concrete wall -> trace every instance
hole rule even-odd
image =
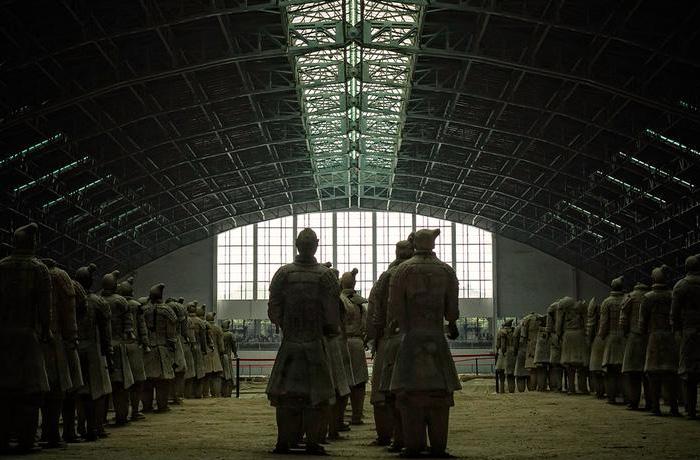
[[[597,297],[599,301],[606,297],[609,290],[608,286],[567,264],[534,248],[499,236],[495,236],[496,270],[496,280],[497,317],[514,316],[521,317],[531,311],[542,312],[556,299],[566,296],[581,298]]]
[[[147,295],[151,286],[161,282],[165,284],[164,293],[166,297],[184,297],[187,301],[196,300],[207,305],[207,309],[211,310],[213,306],[214,258],[213,242],[210,238],[179,249],[139,268],[135,272],[135,293],[137,297]]]
[[[582,298],[597,297],[599,301],[607,296],[608,286],[577,270],[569,265],[526,245],[498,236],[494,236],[496,310],[499,317],[510,316],[522,317],[529,311],[543,312],[552,301],[567,295]],[[184,297],[188,300],[196,299],[210,306],[216,305],[219,318],[267,319],[267,300],[243,301],[214,301],[214,254],[212,238],[180,249],[136,270],[136,291],[137,296],[146,295],[150,286],[159,282],[166,283],[166,296]],[[460,312],[462,316],[491,316],[493,309],[492,299],[461,299]]]

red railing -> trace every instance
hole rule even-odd
[[[236,397],[240,397],[240,387],[241,369],[247,369],[250,378],[252,369],[271,369],[274,364],[275,358],[235,358],[236,374]],[[479,361],[490,361],[492,374],[495,366],[496,355],[492,353],[486,353],[482,354],[462,354],[452,355],[455,364],[460,367],[471,364],[476,375],[479,375]],[[372,363],[373,359],[370,356],[366,357],[368,363]],[[246,363],[258,363],[256,364],[244,364]]]

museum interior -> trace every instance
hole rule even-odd
[[[700,3],[637,0],[3,0],[0,11],[0,456],[57,459],[281,458],[286,455],[382,458],[700,458],[700,424],[696,416],[700,363]]]

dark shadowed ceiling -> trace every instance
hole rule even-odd
[[[41,224],[42,252],[73,268],[94,261],[104,271],[118,268],[126,272],[175,249],[237,226],[298,212],[354,208],[416,212],[474,225],[541,249],[603,280],[625,272],[636,278],[660,261],[678,268],[686,255],[699,252],[698,188],[700,184],[700,37],[699,2],[672,3],[653,1],[496,1],[379,2],[367,0],[309,1],[82,1],[3,1],[0,6],[0,174],[2,186],[2,254],[10,250],[11,229],[33,219]]]

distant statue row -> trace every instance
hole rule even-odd
[[[569,394],[589,392],[589,387],[600,398],[607,397],[608,402],[617,404],[619,396],[632,409],[638,409],[644,387],[645,409],[660,416],[662,393],[672,415],[679,415],[678,400],[684,400],[686,416],[696,419],[697,387],[700,378],[700,256],[689,256],[686,261],[686,276],[671,289],[668,285],[668,267],[657,267],[651,272],[652,287],[638,282],[630,293],[624,293],[622,277],[612,280],[610,295],[599,306],[593,298],[588,304],[566,296],[550,305],[545,315],[530,313],[515,327],[509,319],[497,334],[497,389],[505,393],[506,383],[510,392],[514,392],[517,383],[518,390],[560,390],[563,382]]]
[[[93,264],[77,269],[73,279],[52,260],[35,258],[39,226],[31,224],[14,231],[14,253],[0,261],[0,432],[0,451],[10,450],[12,440],[17,442],[16,451],[26,452],[34,449],[39,411],[41,411],[41,446],[45,448],[59,447],[65,442],[90,441],[107,436],[105,425],[110,397],[115,411],[115,427],[143,419],[142,412],[166,412],[169,400],[179,405],[182,396],[200,397],[204,394],[230,396],[233,386],[232,358],[236,355],[236,344],[227,322],[223,329],[214,323],[214,313],[205,313],[205,306],[164,297],[164,284],[152,286],[148,297],[134,298],[133,277],[119,283],[119,272],[108,273],[102,278],[101,291],[92,291],[96,268]],[[58,429],[62,418],[63,433]]]
[[[371,402],[374,407],[377,437],[376,444],[410,457],[419,456],[428,451],[434,456],[446,456],[449,408],[454,405],[453,392],[461,388],[445,335],[444,321],[448,321],[448,334],[451,339],[457,339],[458,285],[454,270],[436,257],[433,251],[439,230],[420,230],[396,245],[396,259],[377,281],[366,302],[354,289],[357,269],[339,276],[328,264],[319,264],[314,257],[318,244],[316,234],[308,227],[299,233],[296,243],[299,254],[292,263],[280,268],[271,280],[268,315],[271,321],[282,329],[282,341],[266,390],[271,403],[276,409],[278,433],[275,453],[290,453],[303,446],[308,454],[322,455],[326,453],[321,443],[338,438],[338,432],[350,429],[343,422],[343,415],[349,395],[353,410],[352,424],[362,424],[362,408],[368,376],[365,354],[366,345],[371,345],[374,355]]]

